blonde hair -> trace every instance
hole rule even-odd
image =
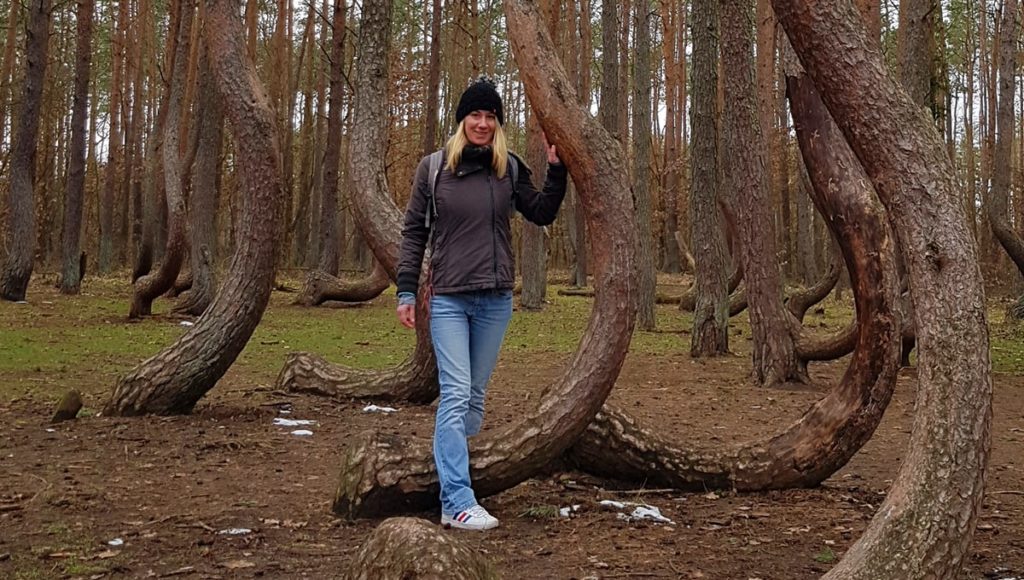
[[[498,179],[502,178],[506,175],[508,160],[508,151],[507,140],[501,124],[497,122],[491,145],[492,151],[492,166]],[[445,147],[446,167],[449,171],[454,172],[461,158],[464,148],[469,145],[469,141],[465,134],[464,120],[459,123],[455,132],[446,143]]]

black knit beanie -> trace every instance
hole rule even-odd
[[[473,111],[482,110],[493,112],[496,116],[499,123],[503,125],[504,121],[502,100],[492,80],[485,75],[481,75],[478,79],[474,80],[462,94],[456,111],[455,120],[457,124]]]

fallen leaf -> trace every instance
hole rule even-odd
[[[222,566],[230,570],[235,570],[251,568],[255,568],[255,563],[245,560],[234,560],[226,562]]]
[[[119,553],[111,550],[106,550],[95,555],[95,558],[100,559],[107,559],[116,557]]]

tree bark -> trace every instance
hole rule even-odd
[[[697,0],[693,10],[693,95],[690,170],[691,174],[689,211],[692,244],[696,250],[694,257],[694,304],[687,309],[681,302],[679,308],[694,311],[690,353],[692,357],[717,356],[728,352],[728,292],[725,278],[728,260],[724,244],[718,200],[718,178],[719,132],[716,88],[718,84],[718,2],[714,0]]]
[[[725,80],[724,139],[732,170],[727,173],[726,187],[729,191],[726,208],[735,215],[740,260],[743,265],[753,340],[753,378],[756,385],[771,387],[792,381],[805,382],[809,380],[795,356],[791,325],[782,302],[782,283],[778,264],[773,221],[769,208],[769,191],[765,171],[767,164],[763,137],[760,128],[754,80],[753,41],[753,6],[742,0],[730,0],[721,4],[722,67]]]
[[[633,8],[634,54],[632,101],[633,194],[639,244],[637,252],[638,292],[637,326],[642,330],[653,331],[656,325],[655,314],[656,274],[654,258],[654,240],[652,230],[652,203],[650,189],[651,129],[651,47],[650,0],[636,0]]]
[[[13,135],[11,149],[7,234],[7,257],[0,275],[0,298],[11,301],[24,301],[32,272],[36,243],[35,194],[34,178],[42,100],[49,46],[50,0],[29,0],[26,31],[25,72],[16,129]]]
[[[581,108],[571,83],[554,54],[552,44],[534,4],[508,0],[504,6],[513,53],[531,103],[550,141],[559,146],[559,154],[575,179],[593,238],[597,294],[591,320],[565,374],[542,393],[537,408],[527,413],[521,422],[474,438],[470,452],[475,493],[481,498],[502,491],[528,478],[560,454],[576,439],[600,408],[619,374],[633,329],[636,233],[629,220],[622,220],[632,205],[622,152],[608,133]],[[351,518],[437,505],[438,484],[429,440],[411,440],[379,434],[350,446],[341,470],[341,481],[333,510]],[[374,13],[369,2],[364,4],[364,18]]]
[[[346,17],[346,8],[344,0],[335,0],[332,21],[333,27],[330,60],[329,106],[326,142],[323,162],[319,233],[319,255],[318,270],[334,277],[338,276],[340,245],[338,234],[338,190],[342,129],[342,108],[344,84],[343,73]]]
[[[493,580],[499,577],[492,565],[486,560],[476,548],[453,534],[443,533],[436,525],[421,519],[403,517],[386,519],[373,531],[354,556],[344,580],[391,580],[452,578],[462,580]]]
[[[110,97],[108,113],[110,125],[108,143],[108,153],[103,186],[100,201],[100,217],[99,222],[100,234],[98,262],[100,274],[109,274],[113,267],[114,255],[114,224],[117,186],[116,181],[118,169],[123,162],[123,154],[121,128],[122,110],[121,102],[123,93],[122,73],[125,49],[125,29],[127,25],[128,11],[127,0],[122,0],[119,4],[112,34]]]
[[[909,452],[875,519],[827,578],[901,579],[955,577],[964,562],[981,505],[990,443],[991,383],[984,292],[980,271],[949,158],[932,122],[890,79],[880,54],[871,50],[858,17],[851,4],[782,0],[772,0],[775,11],[827,107],[869,175],[900,236],[907,263],[919,346],[918,397]]]
[[[107,415],[174,414],[189,412],[204,394],[214,387],[244,347],[258,323],[269,300],[273,278],[275,244],[279,239],[283,199],[274,120],[264,88],[259,83],[254,63],[248,59],[237,0],[207,0],[207,21],[203,29],[218,90],[230,120],[239,163],[243,170],[246,199],[239,217],[238,230],[247,234],[239,237],[226,279],[204,316],[175,342],[122,377],[103,412]]]
[[[191,29],[195,8],[190,0],[178,0],[178,27],[176,32],[175,53],[166,106],[166,115],[163,126],[162,149],[164,188],[167,212],[167,238],[164,254],[159,268],[156,272],[144,275],[135,280],[129,318],[139,318],[151,314],[152,302],[172,287],[184,261],[186,250],[185,204],[183,190],[184,182],[180,150],[181,136],[181,122],[191,37]],[[148,223],[155,225],[152,219]]]
[[[439,96],[441,66],[440,62],[441,22],[443,17],[441,0],[432,0],[429,53],[429,60],[425,99],[424,101],[425,113],[422,154],[427,155],[437,149],[438,141],[438,118]]]
[[[863,178],[862,169],[829,116],[809,80],[803,76],[789,78],[790,99],[800,145],[815,182],[815,200],[839,240],[850,271],[857,312],[854,340],[856,347],[849,366],[840,383],[793,424],[768,439],[734,446],[722,451],[700,452],[671,445],[618,409],[607,406],[570,452],[570,458],[590,472],[686,489],[726,488],[744,491],[815,486],[841,468],[871,437],[890,399],[899,367],[900,330],[894,243],[881,206]]]
[[[390,278],[386,270],[376,262],[374,268],[370,275],[358,280],[348,281],[326,274],[318,270],[311,270],[308,274],[303,288],[294,302],[304,306],[317,306],[329,300],[349,302],[362,302],[373,300],[387,289],[390,284]]]
[[[79,0],[76,15],[76,52],[75,75],[71,127],[71,138],[62,235],[62,273],[60,291],[64,294],[78,294],[83,273],[80,269],[83,201],[85,180],[86,137],[87,133],[86,120],[88,102],[91,56],[91,43],[94,0]]]
[[[546,297],[548,245],[547,228],[529,222],[524,220],[522,225],[519,267],[522,284],[522,291],[519,297],[519,306],[525,310],[538,311],[542,309]],[[528,155],[529,163],[538,170],[533,172],[534,187],[542,189],[546,173],[539,168],[546,167],[546,156],[540,157],[543,152],[543,144],[540,127],[534,114],[527,122],[527,142],[530,154]]]
[[[999,51],[998,84],[999,89],[995,133],[992,181],[989,197],[988,214],[993,234],[1014,263],[1020,273],[1024,274],[1024,241],[1010,223],[1009,196],[1012,177],[1011,172],[1015,120],[1014,113],[1015,71],[1017,64],[1017,44],[1020,19],[1017,0],[1003,0]]]
[[[216,283],[212,258],[217,254],[216,215],[223,143],[224,112],[222,103],[217,91],[207,47],[200,38],[202,44],[199,68],[199,92],[196,117],[197,143],[195,161],[192,170],[192,190],[188,214],[191,225],[191,288],[182,293],[173,311],[197,316],[202,314],[211,303],[216,293]]]
[[[349,172],[352,182],[352,210],[355,222],[378,262],[393,280],[396,274],[401,240],[402,214],[393,201],[384,165],[387,142],[379,136],[387,134],[388,72],[390,5],[372,4],[372,10],[364,9],[360,35],[355,100],[349,152]],[[417,300],[416,347],[411,356],[399,366],[381,371],[368,371],[333,365],[320,357],[306,353],[297,353],[287,358],[277,380],[278,387],[286,390],[313,392],[341,398],[374,398],[380,400],[407,400],[426,403],[438,395],[437,371],[431,341],[425,296],[422,290]]]
[[[836,285],[843,271],[843,266],[833,244],[830,265],[824,276],[813,285],[793,293],[786,299],[786,308],[797,320],[802,322],[807,310],[825,299]]]

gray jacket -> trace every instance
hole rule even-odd
[[[428,157],[424,157],[418,167],[405,217],[397,276],[398,292],[416,293],[424,254],[432,228],[431,283],[434,293],[441,294],[490,289],[513,289],[515,274],[510,223],[513,207],[538,226],[553,223],[566,191],[567,172],[563,164],[549,165],[543,192],[533,187],[530,169],[519,159],[518,183],[514,194],[509,174],[498,180],[491,165],[490,150],[467,147],[454,174],[448,168],[442,168],[435,189],[436,219],[429,230],[424,219],[428,208]]]

